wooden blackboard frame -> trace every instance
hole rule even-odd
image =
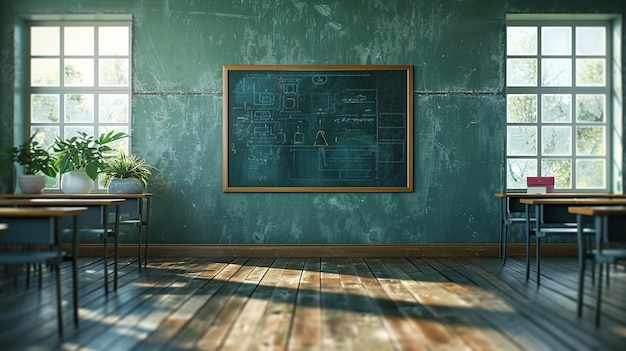
[[[223,192],[413,192],[413,66],[407,65],[223,65]],[[314,122],[316,117],[319,124],[317,135],[313,137],[314,128],[309,128],[307,144],[298,140],[300,126]],[[326,135],[322,123],[330,120],[337,132],[334,136]],[[300,106],[313,106],[312,100],[322,100],[319,109],[303,110]],[[303,160],[300,164],[308,166],[302,176],[291,168],[300,167],[298,156]],[[314,93],[303,97],[306,83],[313,85]],[[337,82],[330,93],[323,92],[327,82]],[[274,158],[290,164],[271,163]],[[263,157],[253,155],[263,149]],[[344,87],[345,84],[353,84],[359,88]],[[369,140],[372,144],[366,145],[362,140]],[[343,121],[350,120],[348,128]],[[291,125],[290,133],[284,132]]]

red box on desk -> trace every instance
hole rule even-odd
[[[527,193],[550,193],[554,192],[555,177],[551,176],[552,177],[527,177]]]

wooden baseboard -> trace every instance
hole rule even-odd
[[[498,256],[498,244],[426,244],[404,245],[336,245],[314,244],[293,245],[289,244],[277,245],[261,245],[169,244],[150,244],[149,249],[149,257],[311,257],[494,257]],[[551,257],[575,257],[577,253],[577,244],[542,244],[542,256]],[[102,245],[94,244],[80,244],[79,249],[79,256],[90,257],[96,257],[102,255]],[[138,245],[128,244],[122,244],[119,248],[119,257],[138,257]],[[525,257],[525,244],[509,244],[507,248],[508,257]],[[531,248],[531,255],[534,255],[535,249],[534,244]]]

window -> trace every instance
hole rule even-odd
[[[37,132],[38,141],[43,145],[52,145],[56,137],[65,138],[71,137],[81,132],[96,136],[111,130],[130,134],[131,88],[131,25],[130,21],[87,22],[67,21],[65,22],[30,22],[28,26],[27,64],[25,79],[26,96],[24,105],[28,115],[26,131],[30,134]],[[130,153],[130,139],[126,138],[117,142],[114,148]],[[58,188],[58,180],[49,178],[47,188]]]
[[[507,24],[506,43],[507,54],[506,93],[507,121],[507,143],[506,147],[507,189],[526,189],[526,176],[555,176],[555,189],[586,192],[607,191],[611,186],[610,172],[611,120],[611,21],[591,21],[577,22],[557,20],[534,21],[510,20]]]

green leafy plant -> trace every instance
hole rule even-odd
[[[55,177],[58,172],[55,163],[57,158],[35,140],[36,132],[26,141],[18,146],[6,148],[0,150],[0,173],[4,173],[12,163],[17,163],[23,166],[25,175],[34,175],[42,173],[50,177]]]
[[[95,180],[102,171],[105,166],[105,161],[108,155],[106,154],[114,150],[107,144],[128,137],[125,133],[111,131],[105,134],[101,134],[96,140],[94,137],[83,132],[78,132],[78,135],[64,140],[57,137],[52,149],[56,152],[57,158],[55,163],[60,173],[64,173],[77,170],[84,170],[91,180]]]
[[[154,167],[148,164],[145,160],[134,155],[127,155],[121,151],[117,157],[111,158],[106,161],[102,171],[104,184],[108,184],[113,178],[134,178],[139,180],[146,186],[149,178],[152,174]]]

